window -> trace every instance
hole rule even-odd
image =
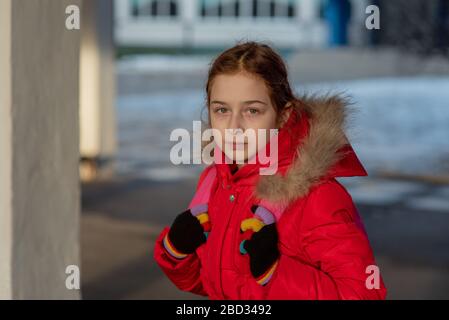
[[[249,16],[257,18],[258,17],[282,17],[293,18],[295,15],[295,10],[296,0],[199,0],[199,10],[201,17],[230,17]]]
[[[178,0],[129,0],[132,1],[132,16],[136,17],[149,16],[155,17],[160,16],[164,16],[173,17],[179,15],[178,8]]]

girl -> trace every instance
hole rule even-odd
[[[237,153],[241,152],[246,164],[216,162],[205,169],[199,178],[197,193],[203,202],[193,201],[187,210],[177,216],[170,228],[166,227],[158,237],[154,250],[154,258],[166,275],[179,289],[215,299],[386,299],[386,289],[377,268],[367,235],[351,197],[335,177],[363,176],[367,174],[346,138],[344,131],[346,102],[337,96],[318,98],[295,97],[289,84],[286,67],[280,56],[267,45],[254,42],[247,42],[235,46],[220,54],[210,67],[206,89],[209,125],[219,133],[214,139],[218,147],[213,150],[215,159],[229,158],[235,160]],[[264,144],[258,138],[255,158],[247,143],[226,138],[225,129],[243,132],[252,129],[277,129],[277,173],[272,175],[261,175],[260,153],[269,149],[273,139]],[[229,143],[233,148],[223,148]]]

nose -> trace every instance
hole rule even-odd
[[[241,114],[236,113],[238,114],[233,114],[231,118],[230,117],[230,122],[228,126],[229,131],[232,136],[235,137],[240,135],[244,133],[244,130],[242,124],[243,123]]]

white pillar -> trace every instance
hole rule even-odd
[[[111,168],[116,151],[116,124],[115,101],[115,56],[113,34],[113,2],[109,0],[96,0],[94,1],[84,1],[82,16],[80,72],[80,151],[82,156],[91,161],[81,167],[82,177],[88,179],[94,178],[97,173],[97,163],[111,164],[108,169]]]
[[[0,152],[1,156],[0,167],[0,263],[0,299],[12,299],[12,194],[12,150],[11,124],[12,120],[11,115],[11,16],[11,0],[2,0],[0,3],[0,71],[0,111]]]
[[[252,17],[253,9],[253,3],[252,1],[244,0],[239,0],[240,16],[241,17]]]
[[[321,45],[325,38],[325,29],[323,29],[323,25],[319,17],[320,1],[312,0],[297,0],[296,4],[296,14],[301,31],[303,35],[302,45],[309,48],[319,46]]]
[[[80,199],[78,166],[79,160],[78,111],[79,101],[79,83],[78,79],[80,30],[68,31],[65,26],[65,10],[68,5],[81,5],[81,0],[42,0],[26,1],[0,0],[0,189],[0,299],[75,299],[80,297],[80,290],[68,290],[65,286],[67,265],[80,265],[79,248],[79,225]]]
[[[193,47],[195,44],[195,22],[198,18],[199,12],[198,0],[184,0],[178,2],[178,7],[179,5],[178,11],[179,17],[182,24],[182,46],[187,47]]]
[[[115,28],[120,27],[126,24],[130,18],[132,11],[131,1],[129,0],[114,0],[114,8],[115,8],[114,12]]]
[[[310,23],[314,21],[316,19],[318,19],[319,13],[319,8],[320,2],[315,0],[297,0],[297,6],[296,4],[297,12],[297,17],[300,21],[302,23]]]

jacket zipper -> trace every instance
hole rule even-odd
[[[222,253],[224,245],[224,241],[226,241],[226,239],[225,235],[228,229],[234,210],[237,198],[236,193],[232,187],[225,188],[230,191],[229,192],[226,199],[232,203],[230,208],[229,213],[227,216],[226,226],[223,233],[222,242],[220,246],[219,253],[219,279],[220,291],[222,295],[222,298],[225,299],[225,294],[223,289],[222,274]],[[233,197],[233,200],[231,200],[231,197]]]

